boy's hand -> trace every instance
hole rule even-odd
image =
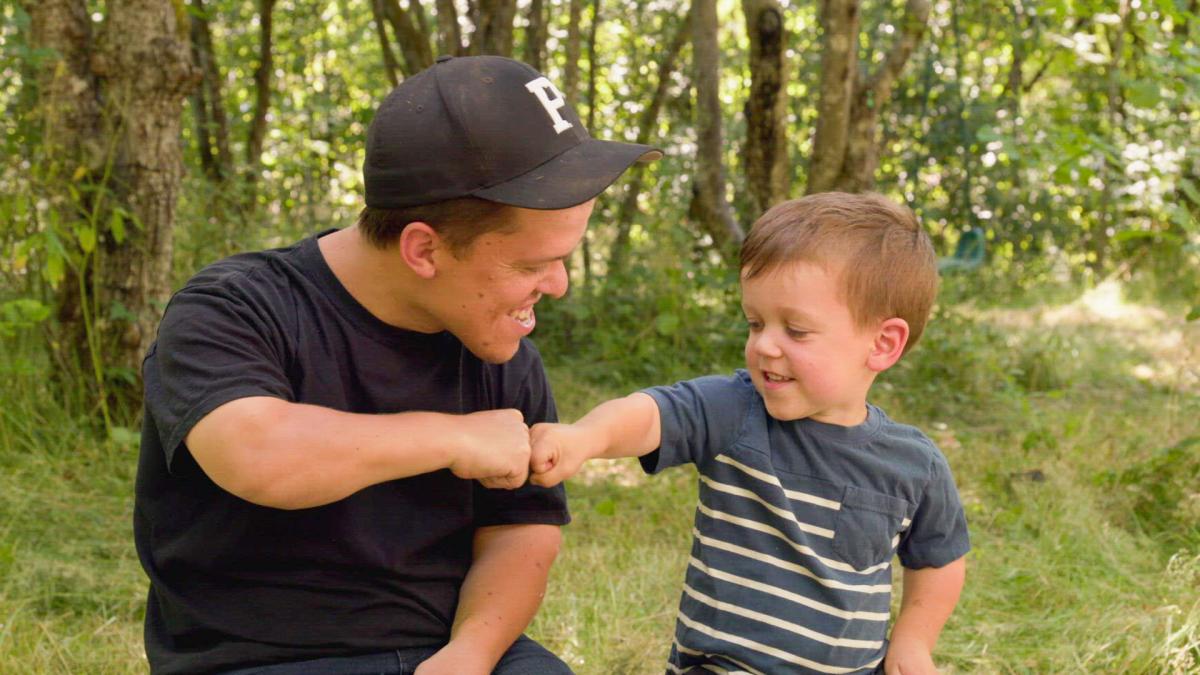
[[[919,641],[913,640],[903,640],[899,642],[894,641],[890,643],[885,659],[884,668],[885,675],[937,675],[938,672],[933,662],[929,649]]]
[[[562,424],[540,423],[533,426],[530,431],[530,483],[544,487],[552,487],[577,473],[584,461],[589,458],[586,449],[588,435],[574,425]]]

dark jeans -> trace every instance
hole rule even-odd
[[[418,665],[430,657],[437,651],[437,647],[393,650],[386,652],[344,657],[334,657],[265,666],[259,666],[231,671],[224,675],[412,675]],[[492,675],[572,675],[572,671],[562,660],[533,640],[523,635],[506,652],[494,670]]]

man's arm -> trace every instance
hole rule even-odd
[[[938,673],[932,660],[932,653],[941,630],[957,603],[965,578],[965,557],[939,568],[904,569],[903,595],[900,612],[893,630],[885,664],[886,675],[925,675]]]
[[[519,488],[527,477],[529,450],[528,431],[519,410],[493,410],[464,415],[418,412],[373,415],[348,413],[312,405],[292,403],[272,397],[248,397],[223,404],[201,419],[188,433],[185,443],[198,464],[217,485],[237,496],[260,505],[286,509],[310,508],[337,501],[373,484],[448,468],[463,479],[479,479],[487,487]]]
[[[550,568],[559,550],[562,535],[557,525],[519,524],[483,527],[477,530],[474,539],[474,560],[463,584],[449,643],[417,669],[417,675],[485,675],[491,672],[502,656],[523,632],[535,614],[542,601]]]
[[[661,419],[658,405],[650,395],[640,392],[621,398],[608,401],[597,406],[574,424],[536,424],[531,429],[531,483],[547,487],[554,486],[576,473],[586,460],[601,458],[641,457],[658,448],[661,443]]]

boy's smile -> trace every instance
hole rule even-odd
[[[786,265],[742,281],[743,306],[749,329],[745,350],[746,366],[772,417],[782,420],[809,419],[848,427],[858,424],[866,419],[866,395],[876,373],[868,365],[876,334],[857,325],[843,300],[837,270],[802,262]]]

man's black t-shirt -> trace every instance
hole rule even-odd
[[[479,361],[451,333],[421,334],[386,325],[358,304],[332,273],[312,236],[291,247],[236,256],[206,267],[173,297],[144,365],[145,415],[136,490],[134,525],[136,546],[150,582],[145,629],[146,652],[155,673],[211,672],[252,665],[441,644],[448,639],[460,587],[471,562],[472,536],[480,526],[525,523],[565,524],[569,520],[563,489],[488,490],[445,470],[374,485],[334,504],[292,511],[255,506],[219,488],[201,470],[183,442],[192,425],[221,404],[246,396],[268,396],[356,413],[419,411],[462,413],[501,408],[521,409],[527,424],[557,420],[552,397],[537,350],[525,340],[513,360],[498,366]]]

